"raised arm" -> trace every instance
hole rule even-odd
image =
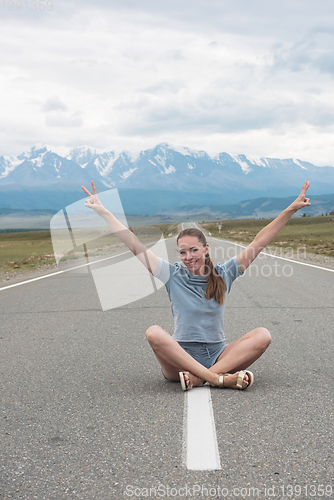
[[[94,182],[92,180],[92,195],[83,185],[82,188],[89,198],[85,203],[87,207],[93,209],[97,215],[102,217],[114,233],[134,254],[153,275],[155,275],[158,267],[159,259],[153,252],[146,248],[130,230],[125,226],[110,212],[104,207],[98,197]]]
[[[292,204],[288,207],[275,219],[261,230],[254,239],[237,257],[242,272],[244,272],[262,250],[266,247],[285,225],[292,215],[299,210],[310,205],[310,200],[306,197],[306,193],[310,185],[309,181],[305,181],[300,194]]]

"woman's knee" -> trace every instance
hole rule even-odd
[[[264,350],[265,351],[270,344],[272,339],[270,333],[266,328],[260,327],[255,330],[256,332],[256,336],[259,348]]]
[[[159,338],[161,338],[161,333],[162,335],[163,330],[160,326],[156,325],[152,325],[152,326],[148,328],[145,334],[147,339],[150,344],[151,345],[155,343],[159,342]]]

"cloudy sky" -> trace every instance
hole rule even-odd
[[[204,150],[212,154],[222,151],[230,153],[308,160],[318,165],[334,165],[334,0],[65,0],[6,0],[1,4],[0,25],[0,155],[16,155],[39,143],[55,148],[88,145],[100,151],[123,150],[137,151],[155,146],[159,141]]]

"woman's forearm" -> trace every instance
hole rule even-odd
[[[282,212],[279,216],[266,226],[258,233],[254,239],[257,243],[259,247],[265,248],[275,237],[286,224],[296,210],[292,209],[290,205],[289,207]]]
[[[139,253],[146,251],[146,248],[130,230],[123,224],[110,212],[105,208],[99,215],[103,218],[109,227],[118,238],[136,255]]]
[[[116,233],[116,232],[124,230],[128,230],[128,228],[123,224],[109,211],[105,208],[104,209],[104,206],[102,211],[98,213],[105,221],[112,231]]]
[[[159,258],[150,250],[144,245],[140,241],[134,234],[115,217],[112,213],[105,209],[98,213],[105,221],[113,232],[129,249],[142,263],[149,271],[151,274],[155,275],[157,271],[159,262]]]

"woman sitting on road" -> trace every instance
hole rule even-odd
[[[254,376],[247,368],[264,353],[271,341],[270,332],[265,328],[256,328],[230,344],[226,344],[223,329],[223,317],[226,296],[229,292],[233,281],[244,272],[259,254],[279,232],[295,212],[311,204],[306,195],[310,183],[306,180],[298,198],[269,224],[261,230],[250,244],[241,253],[224,264],[219,264],[214,267],[208,252],[209,246],[204,235],[200,230],[192,228],[183,230],[177,237],[178,249],[183,267],[178,263],[173,265],[161,259],[139,242],[135,235],[122,224],[101,204],[92,180],[92,195],[86,188],[81,187],[89,197],[85,204],[103,218],[111,229],[129,248],[156,278],[161,279],[166,285],[171,304],[175,325],[174,337],[157,325],[152,326],[146,331],[146,336],[161,366],[164,377],[172,382],[180,379],[183,391],[207,382],[212,386],[240,389],[245,389],[253,384]]]

